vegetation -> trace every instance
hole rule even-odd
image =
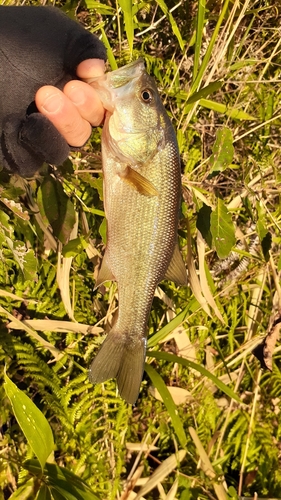
[[[177,133],[182,162],[183,202],[179,232],[182,251],[189,271],[190,287],[178,288],[171,282],[162,282],[157,289],[149,324],[149,349],[145,375],[137,405],[132,408],[117,396],[115,380],[92,387],[87,378],[89,364],[109,328],[117,307],[116,285],[111,283],[94,291],[95,281],[105,243],[100,146],[100,129],[95,130],[87,146],[58,169],[46,165],[40,175],[30,182],[0,172],[0,316],[1,409],[0,499],[24,500],[125,499],[228,499],[281,497],[281,361],[278,340],[281,305],[280,272],[281,217],[280,204],[280,66],[281,62],[280,5],[269,0],[178,1],[153,0],[144,2],[75,0],[55,4],[102,37],[108,48],[109,70],[142,56],[149,73],[154,76]]]

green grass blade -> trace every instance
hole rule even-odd
[[[210,41],[204,57],[195,79],[191,86],[190,92],[191,96],[197,90],[200,85],[203,76],[206,70],[210,60],[214,46],[217,40],[220,28],[225,17],[228,9],[229,0],[226,0],[223,5],[220,15],[214,30]]]
[[[132,1],[130,0],[119,0],[119,4],[123,12],[124,16],[125,28],[130,51],[130,56],[132,57],[133,46],[134,34],[134,26],[133,22],[132,5]]]
[[[244,60],[236,62],[229,67],[229,71],[236,71],[242,69],[246,67],[252,66],[256,66],[259,62],[259,60],[257,59],[244,59]]]
[[[174,318],[166,325],[157,332],[148,338],[148,346],[149,348],[153,347],[162,341],[176,328],[186,319],[187,315],[196,311],[201,308],[199,303],[194,296],[189,302],[185,309]]]
[[[179,314],[160,330],[155,334],[151,336],[148,340],[148,346],[149,348],[153,347],[163,340],[166,336],[181,324],[184,320],[190,308],[190,306],[188,306]]]
[[[224,82],[220,81],[215,81],[204,87],[197,92],[196,92],[186,101],[186,105],[188,105],[194,103],[207,96],[213,93],[221,88]]]
[[[210,100],[204,99],[200,99],[199,104],[204,107],[220,113],[222,113],[230,117],[231,118],[241,120],[248,120],[255,121],[258,119],[255,117],[247,113],[242,110],[239,110],[234,108],[230,108],[223,104]]]
[[[222,382],[214,375],[202,366],[194,362],[172,354],[164,352],[152,351],[148,351],[147,354],[148,357],[152,357],[156,359],[164,360],[183,365],[183,366],[191,368],[197,371],[210,380],[223,392],[228,396],[238,402],[241,403],[239,398],[234,391],[227,386],[227,385]],[[157,387],[158,391],[160,389]]]
[[[43,414],[26,394],[17,388],[17,387],[9,378],[5,373],[4,375],[4,386],[6,394],[12,406],[16,418],[28,442],[38,459],[42,469],[43,470],[47,459],[54,449],[54,443],[52,430],[48,422]]]
[[[205,16],[205,11],[206,1],[204,0],[199,0],[198,3],[197,24],[196,32],[195,49],[194,57],[193,70],[193,81],[195,80],[198,72],[200,56],[202,43],[202,39],[203,31]]]
[[[101,28],[102,37],[102,41],[104,44],[107,50],[107,54],[108,60],[110,64],[111,68],[112,71],[118,68],[114,55],[107,37],[105,32],[103,28]]]
[[[87,6],[88,9],[96,9],[100,15],[115,15],[115,9],[105,4],[98,1],[92,0],[85,0],[85,2]]]
[[[175,35],[179,43],[181,50],[184,50],[184,42],[180,33],[179,29],[175,20],[173,16],[169,10],[164,0],[157,0],[157,3],[163,12],[167,17],[171,25],[173,32]]]
[[[176,406],[170,393],[167,388],[165,383],[162,378],[153,367],[146,363],[145,364],[145,370],[152,382],[154,386],[159,392],[161,396],[169,414],[176,434],[182,447],[185,447],[187,440],[183,426],[180,418],[178,414],[177,406]]]

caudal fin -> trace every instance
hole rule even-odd
[[[139,342],[132,342],[122,334],[122,336],[115,332],[111,331],[105,340],[100,350],[94,359],[90,367],[89,376],[90,383],[100,383],[112,378],[116,378],[120,395],[127,403],[134,404],[137,399],[143,375],[144,365],[146,350],[145,340],[143,339]]]

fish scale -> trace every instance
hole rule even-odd
[[[147,325],[154,293],[158,283],[165,278],[172,279],[181,284],[186,284],[186,271],[178,249],[177,236],[181,178],[179,156],[175,134],[168,116],[161,102],[154,80],[146,74],[143,62],[139,60],[97,79],[91,83],[99,94],[107,111],[102,138],[102,154],[104,181],[104,201],[107,224],[107,245],[97,284],[109,279],[116,279],[118,286],[118,318],[91,365],[89,376],[91,382],[98,383],[116,377],[120,395],[128,402],[133,404],[137,398],[142,378],[146,351]]]

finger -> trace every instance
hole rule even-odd
[[[88,121],[94,126],[98,126],[103,121],[104,115],[104,109],[102,104],[95,90],[89,85],[83,82],[76,80],[67,83],[64,88],[63,92],[71,101],[75,106],[79,113],[83,119]]]
[[[103,75],[105,71],[105,64],[103,60],[99,59],[87,59],[82,62],[78,65],[76,73],[79,78],[84,79],[91,78]]]
[[[49,86],[43,86],[37,92],[35,98],[36,105],[39,111],[49,119],[65,139],[69,145],[76,147],[80,147],[85,144],[91,134],[91,126],[89,122],[82,117],[74,104],[60,90],[55,87]]]

